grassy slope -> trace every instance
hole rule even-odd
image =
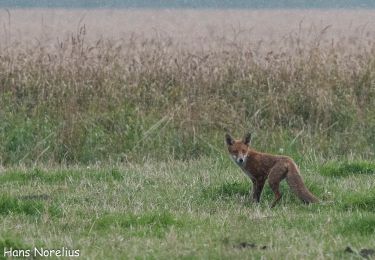
[[[84,257],[93,259],[146,257],[157,258],[179,257],[194,258],[261,258],[333,258],[352,257],[357,254],[344,252],[346,245],[357,251],[363,248],[375,248],[374,180],[375,166],[374,162],[363,162],[345,163],[333,162],[326,166],[302,163],[301,168],[308,187],[324,201],[320,204],[308,206],[301,204],[289,191],[284,183],[282,187],[285,195],[281,204],[272,210],[267,207],[273,198],[270,189],[266,187],[260,205],[252,205],[248,203],[249,180],[226,157],[215,160],[207,158],[186,163],[179,162],[159,163],[148,162],[143,165],[132,165],[115,168],[26,169],[9,169],[2,172],[0,176],[2,195],[0,202],[0,217],[3,224],[0,228],[0,247],[27,248],[38,246],[49,248],[65,247],[79,249]]]

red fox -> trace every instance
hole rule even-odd
[[[278,203],[282,196],[279,189],[280,182],[285,178],[292,191],[305,203],[311,203],[318,202],[318,199],[306,188],[300,175],[298,167],[292,159],[286,156],[274,155],[258,152],[253,149],[249,146],[251,139],[251,134],[249,133],[241,140],[235,140],[227,133],[225,136],[226,143],[230,154],[235,162],[250,178],[253,184],[252,195],[252,200],[258,203],[267,177],[270,186],[275,196],[275,198],[271,205],[271,209]]]

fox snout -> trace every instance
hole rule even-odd
[[[244,155],[235,156],[234,154],[233,158],[236,163],[240,166],[244,165],[246,160],[246,156]]]

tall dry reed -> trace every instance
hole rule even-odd
[[[187,48],[181,47],[181,42],[172,37],[138,36],[117,40],[107,38],[87,39],[87,28],[83,23],[75,33],[70,33],[48,45],[38,41],[28,45],[14,43],[0,45],[0,121],[0,160],[2,164],[50,162],[89,163],[112,160],[143,160],[150,157],[160,159],[189,159],[204,155],[215,156],[222,151],[222,138],[224,131],[231,131],[238,135],[248,130],[255,132],[255,145],[261,149],[292,154],[329,159],[341,156],[350,157],[373,157],[375,148],[375,43],[351,37],[344,41],[329,42],[324,35],[330,27],[324,27],[315,37],[305,38],[298,34],[290,34],[279,47],[265,51],[261,41],[255,43],[240,40],[242,31],[236,31],[237,38],[212,38],[210,46]]]

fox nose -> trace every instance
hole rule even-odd
[[[243,159],[241,158],[237,161],[242,164],[243,163]]]

